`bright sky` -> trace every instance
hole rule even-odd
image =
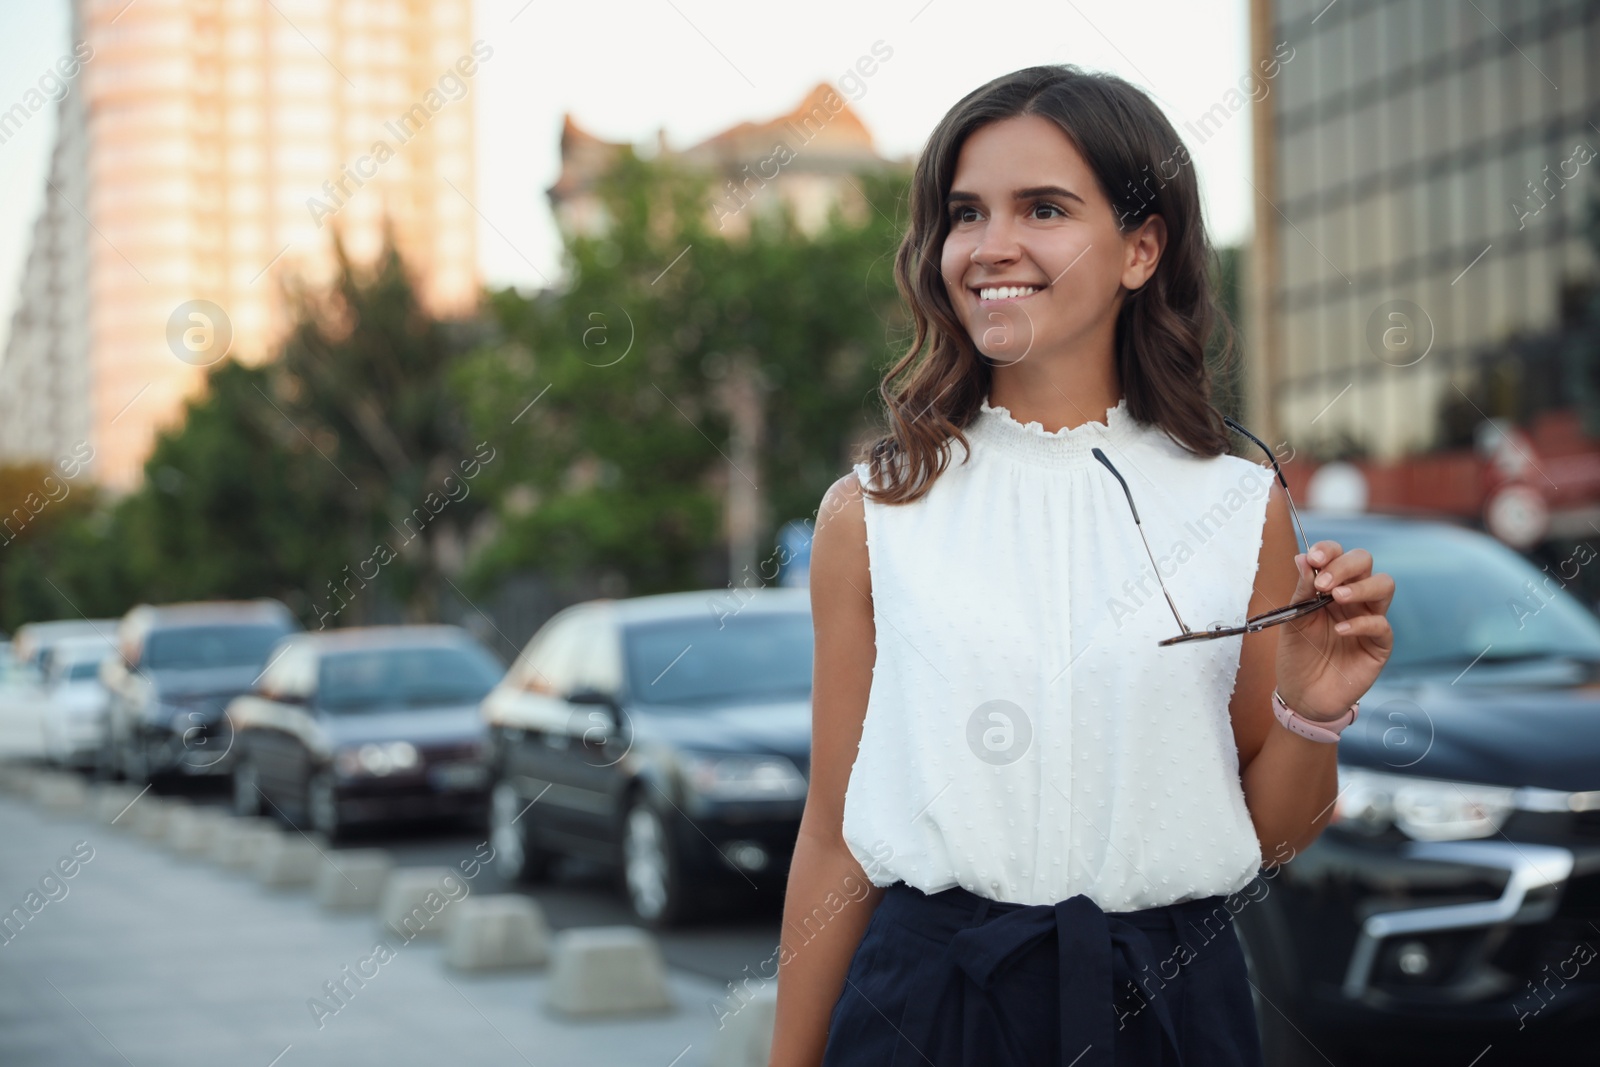
[[[490,285],[538,286],[558,275],[558,243],[544,191],[558,176],[561,115],[569,110],[581,126],[604,139],[645,144],[664,126],[669,146],[681,148],[744,120],[763,120],[790,110],[819,79],[834,82],[878,41],[893,51],[852,104],[873,134],[880,153],[894,158],[917,153],[940,116],[963,95],[995,76],[1038,63],[1067,62],[1116,72],[1149,91],[1187,141],[1198,168],[1209,224],[1218,243],[1237,243],[1249,233],[1249,112],[1243,108],[1202,145],[1186,128],[1247,76],[1247,0],[1129,4],[1111,0],[1016,0],[982,11],[954,0],[903,0],[867,5],[858,0],[813,0],[785,11],[746,0],[633,0],[625,4],[565,4],[542,0],[462,0],[475,3],[475,35],[495,50],[471,83],[478,127],[477,205],[481,267]],[[55,121],[53,104],[35,115],[0,151],[0,333],[7,333],[32,226],[42,202]],[[67,0],[32,0],[0,9],[0,111],[20,98],[69,46]]]

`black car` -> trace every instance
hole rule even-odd
[[[545,877],[555,857],[567,854],[599,861],[621,872],[632,909],[646,923],[664,927],[686,919],[727,890],[782,888],[796,837],[808,785],[811,711],[812,629],[806,589],[753,589],[735,597],[723,590],[585,602],[562,611],[542,627],[482,707],[491,732],[491,837],[502,872],[513,881]]]
[[[220,776],[232,770],[232,739],[223,710],[233,697],[252,688],[276,642],[301,627],[285,606],[273,599],[250,601],[140,605],[130,610],[116,626],[117,653],[102,661],[100,677],[108,692],[103,745],[96,762],[101,777],[124,777],[141,785],[163,775]]]
[[[477,706],[504,673],[500,661],[467,632],[455,626],[377,626],[292,636],[275,650],[256,690],[233,701],[227,710],[235,731],[234,808],[239,815],[271,815],[297,826],[307,825],[335,841],[357,825],[414,819],[453,819],[481,825],[486,811],[485,729]]]
[[[1543,570],[1489,536],[1447,524],[1381,517],[1306,514],[1306,536],[1366,549],[1397,584],[1389,615],[1394,634],[1394,654],[1339,743],[1340,783],[1332,821],[1316,843],[1249,885],[1237,925],[1258,991],[1257,1007],[1270,1064],[1369,1063],[1380,1049],[1414,1063],[1593,1063],[1600,1059],[1600,693],[1600,621],[1561,587],[1576,574],[1577,558]]]

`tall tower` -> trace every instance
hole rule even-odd
[[[1587,205],[1600,189],[1594,157],[1600,153],[1600,7],[1592,3],[1477,5],[1408,0],[1302,4],[1251,0],[1251,39],[1257,77],[1253,181],[1257,193],[1250,331],[1255,417],[1276,439],[1341,434],[1385,461],[1438,448],[1446,406],[1472,404],[1462,389],[1515,339],[1560,328],[1562,289],[1600,278],[1585,230]]]
[[[336,271],[335,232],[357,265],[374,260],[388,224],[431,312],[449,316],[470,310],[479,288],[475,245],[473,95],[492,48],[470,40],[470,0],[188,0],[127,4],[125,0],[78,0],[77,18],[91,54],[75,87],[86,104],[79,132],[63,121],[61,138],[82,137],[80,200],[67,181],[53,181],[46,216],[82,217],[87,256],[87,392],[77,394],[95,451],[94,477],[114,489],[136,485],[157,433],[180,420],[185,401],[201,390],[207,369],[227,354],[249,363],[270,357],[291,324],[284,286],[326,284]],[[2,437],[3,459],[50,458],[73,443],[47,437],[19,446]],[[25,388],[0,397],[4,407],[27,409],[35,400]],[[46,353],[63,377],[74,354],[59,347]]]

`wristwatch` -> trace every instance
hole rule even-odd
[[[1273,695],[1273,707],[1276,718],[1284,727],[1312,741],[1328,743],[1337,743],[1343,730],[1355,721],[1358,713],[1359,701],[1352,704],[1342,716],[1330,721],[1313,721],[1288,708],[1275,688]]]

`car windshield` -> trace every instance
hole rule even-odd
[[[1397,584],[1388,617],[1394,633],[1394,649],[1387,669],[1493,663],[1551,657],[1567,657],[1600,661],[1600,620],[1561,587],[1560,567],[1543,570],[1500,542],[1475,532],[1430,526],[1369,529],[1334,540],[1368,549],[1374,559],[1374,570],[1390,573]],[[1319,539],[1308,524],[1308,537]]]
[[[478,703],[501,678],[502,670],[490,653],[475,645],[402,647],[354,650],[327,654],[320,658],[316,702],[321,709],[341,713]]]
[[[646,703],[674,705],[762,702],[807,697],[811,688],[813,640],[810,614],[801,612],[762,612],[719,619],[709,615],[630,625],[624,631],[624,646],[631,691]]]
[[[141,669],[166,670],[197,670],[211,668],[263,666],[271,647],[289,631],[284,626],[268,624],[212,624],[161,629],[153,631],[145,638],[139,664]]]
[[[99,667],[99,661],[81,661],[70,665],[65,674],[65,681],[81,681],[92,680],[98,677]]]

